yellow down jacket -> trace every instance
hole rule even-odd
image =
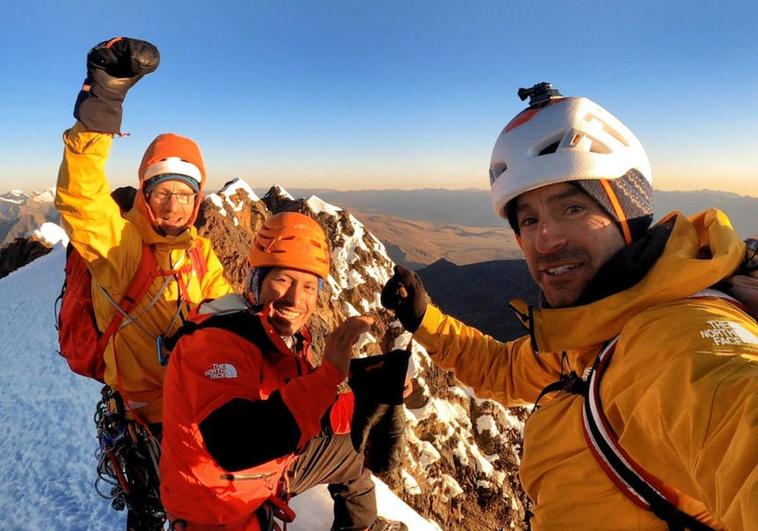
[[[623,447],[633,459],[676,491],[680,508],[712,527],[740,530],[758,529],[758,328],[755,321],[728,300],[692,296],[731,274],[743,258],[744,246],[723,213],[713,210],[688,219],[678,214],[662,255],[640,282],[628,289],[585,306],[535,310],[532,319],[533,338],[526,336],[507,343],[499,342],[429,306],[415,336],[441,367],[452,370],[460,381],[474,388],[479,397],[495,399],[506,406],[532,404],[545,386],[559,379],[562,371],[581,374],[593,363],[604,341],[619,336],[615,354],[602,379],[601,396],[606,414]],[[533,529],[570,530],[588,529],[667,530],[665,522],[630,502],[599,467],[585,440],[582,427],[583,396],[562,392],[548,394],[526,424],[520,474],[523,486],[534,505]]]
[[[102,292],[101,287],[115,301],[119,301],[131,282],[139,263],[143,242],[153,245],[159,266],[163,271],[178,270],[190,260],[187,250],[197,246],[208,267],[201,283],[196,272],[180,274],[187,292],[180,298],[178,282],[174,276],[157,277],[128,319],[124,319],[121,329],[111,340],[105,352],[105,381],[110,385],[119,388],[129,406],[147,422],[160,422],[162,415],[162,385],[166,369],[159,364],[155,345],[157,336],[170,336],[182,323],[190,308],[209,298],[216,298],[232,291],[223,276],[222,267],[208,240],[199,236],[193,226],[176,237],[158,235],[139,208],[135,207],[123,218],[111,196],[104,169],[112,142],[111,135],[87,131],[78,123],[64,134],[64,156],[59,172],[55,201],[65,229],[73,245],[86,262],[93,278],[92,295],[98,329],[104,330],[111,321],[115,308]]]

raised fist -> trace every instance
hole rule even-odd
[[[87,77],[77,98],[73,116],[82,123],[88,130],[106,133],[120,133],[122,117],[122,105],[128,90],[144,76],[156,70],[160,61],[158,49],[152,44],[146,41],[122,37],[117,37],[100,43],[91,49],[87,56]]]
[[[426,309],[428,297],[421,280],[416,273],[396,264],[394,274],[383,288],[381,295],[381,302],[382,306],[395,312],[396,316],[406,330],[412,333],[416,331],[422,322]]]

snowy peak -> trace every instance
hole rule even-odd
[[[321,199],[315,195],[311,195],[305,202],[309,208],[314,214],[318,214],[324,212],[333,215],[337,215],[342,209],[326,202]]]
[[[28,201],[31,196],[19,190],[12,190],[4,194],[0,195],[0,221],[12,221],[18,218],[21,207]]]
[[[0,202],[3,202],[15,204],[22,204],[32,196],[20,190],[16,189],[9,190],[10,191],[0,195]]]
[[[51,187],[41,192],[34,192],[28,200],[38,203],[53,203],[55,196],[55,187]]]
[[[41,203],[51,203],[54,201],[55,191],[55,187],[51,187],[42,191],[33,191],[31,194],[17,189],[13,189],[0,195],[0,204],[4,203],[16,205],[22,205],[30,201]]]
[[[68,246],[69,239],[63,228],[57,224],[50,222],[44,222],[40,228],[33,231],[31,235],[32,240],[40,243],[44,246],[49,249],[53,248],[56,244],[60,243],[64,247]]]
[[[217,193],[229,197],[234,196],[238,194],[242,194],[250,200],[253,201],[258,201],[259,199],[247,182],[239,178],[235,178],[225,183],[221,190]]]
[[[206,200],[209,201],[218,208],[221,214],[225,216],[230,213],[234,217],[235,215],[244,211],[246,205],[260,201],[258,197],[249,185],[242,179],[236,178],[226,182],[220,191],[207,196]]]
[[[278,184],[276,184],[269,190],[268,194],[272,194],[287,199],[294,200],[294,198],[285,188]]]

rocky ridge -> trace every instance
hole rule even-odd
[[[406,400],[406,451],[402,469],[381,476],[407,503],[445,529],[489,530],[522,527],[524,518],[524,496],[518,480],[518,467],[525,410],[519,409],[507,410],[496,402],[480,399],[457,382],[450,373],[438,369],[421,346],[413,342],[414,391]],[[362,356],[407,346],[410,337],[379,303],[381,288],[391,275],[393,265],[382,242],[372,235],[354,215],[315,196],[296,199],[280,186],[274,186],[262,197],[258,197],[243,181],[228,182],[221,191],[208,197],[198,221],[199,232],[213,240],[214,248],[227,269],[227,277],[237,288],[244,285],[247,272],[245,256],[250,243],[266,216],[283,211],[297,211],[313,216],[325,228],[332,251],[332,274],[325,290],[320,294],[319,307],[312,322],[315,352],[321,352],[323,338],[338,322],[351,315],[366,314],[376,318],[372,334],[359,348]]]

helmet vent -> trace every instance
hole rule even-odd
[[[593,138],[590,148],[590,152],[595,153],[602,154],[606,154],[611,153],[611,149],[605,144]]]
[[[507,169],[507,164],[503,162],[496,162],[491,166],[490,171],[490,184],[492,185]]]
[[[629,147],[629,143],[626,138],[614,129],[609,126],[608,124],[604,124],[603,130],[608,134],[614,138],[620,143],[626,147]]]
[[[614,138],[618,142],[626,147],[629,147],[629,143],[624,137],[624,136],[617,131],[606,121],[591,113],[587,113],[587,114],[584,118],[585,121],[590,122],[596,122],[602,125],[603,132]],[[592,151],[594,152],[594,148]],[[600,151],[601,153],[604,151]]]
[[[538,157],[545,155],[556,153],[560,145],[562,140],[566,133],[561,131],[560,133],[554,134],[547,138],[543,138],[540,143],[533,146],[530,150],[530,155]]]
[[[538,156],[540,156],[555,153],[560,145],[560,141],[553,142],[555,143],[550,144],[542,149],[538,154]]]

